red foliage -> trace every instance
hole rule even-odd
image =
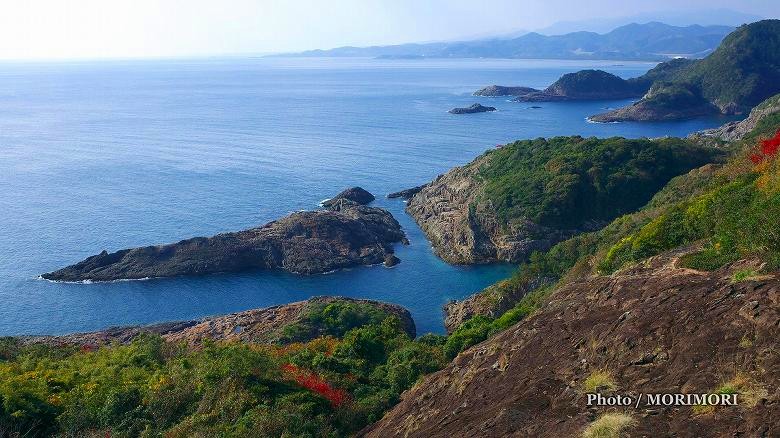
[[[310,371],[302,369],[292,364],[286,364],[282,366],[282,370],[289,375],[301,386],[309,390],[317,393],[330,401],[331,405],[337,407],[343,404],[348,398],[348,394],[343,389],[334,388],[320,376]]]
[[[750,160],[755,164],[759,164],[765,159],[771,159],[775,157],[780,149],[780,130],[778,130],[774,137],[760,141],[760,153],[755,153],[750,155]]]
[[[764,156],[768,156],[770,157],[776,155],[780,146],[780,130],[778,130],[775,136],[772,138],[761,141],[761,151]]]

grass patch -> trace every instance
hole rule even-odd
[[[714,392],[721,394],[738,394],[738,404],[744,407],[753,408],[759,403],[761,399],[767,396],[767,390],[747,375],[743,373],[736,373],[732,379],[721,384]]]
[[[583,389],[585,393],[594,393],[613,390],[616,388],[616,384],[611,374],[605,370],[597,370],[590,374],[583,383]]]
[[[692,408],[693,414],[697,416],[704,416],[712,414],[715,410],[715,406],[713,405],[694,405]]]
[[[731,282],[733,283],[737,283],[748,280],[752,279],[758,276],[758,273],[754,270],[748,269],[744,269],[746,270],[741,270],[736,272],[732,275]]]
[[[607,413],[603,414],[586,428],[583,434],[583,438],[618,438],[624,430],[636,424],[636,421],[629,414],[613,412],[615,413]]]

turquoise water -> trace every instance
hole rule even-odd
[[[386,193],[424,183],[450,168],[468,162],[484,150],[515,139],[572,134],[631,137],[681,135],[725,122],[721,119],[652,124],[590,124],[585,116],[628,102],[544,103],[540,110],[501,98],[474,98],[469,93],[488,83],[544,87],[563,73],[596,66],[628,78],[644,73],[652,64],[638,63],[496,60],[240,59],[0,64],[0,335],[58,333],[100,329],[108,326],[194,318],[305,299],[312,295],[333,294],[377,299],[402,304],[412,311],[420,332],[442,332],[442,303],[466,296],[512,273],[509,265],[458,267],[441,262],[432,252],[423,234],[403,211],[403,201],[384,199]],[[376,266],[312,276],[265,272],[97,284],[58,284],[37,279],[37,275],[75,262],[100,251],[165,242],[256,226],[296,210],[316,208],[318,202],[351,185],[360,185],[379,197],[375,204],[389,209],[406,229],[412,245],[396,250],[403,263],[392,269]],[[499,108],[495,113],[453,116],[447,110],[479,101]]]

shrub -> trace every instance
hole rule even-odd
[[[583,438],[616,438],[620,437],[622,431],[636,424],[636,421],[628,414],[614,412],[616,413],[607,413],[603,414],[586,428],[583,434]]]

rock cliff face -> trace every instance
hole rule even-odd
[[[498,220],[495,210],[490,202],[483,199],[484,184],[477,171],[492,158],[487,153],[468,165],[455,168],[431,182],[409,199],[406,210],[415,220],[430,240],[437,255],[449,263],[458,264],[470,264],[500,261],[516,262],[524,259],[534,250],[545,250],[557,242],[571,236],[574,232],[554,230],[536,224],[528,220],[521,220],[511,224],[505,224]]]
[[[414,339],[416,332],[415,324],[408,310],[400,306],[376,301],[338,297],[322,296],[299,302],[259,309],[254,309],[226,315],[205,318],[200,320],[173,322],[144,326],[116,327],[96,332],[72,334],[61,336],[36,336],[21,338],[26,343],[43,343],[51,345],[77,345],[100,346],[115,343],[126,344],[141,333],[160,334],[166,341],[183,342],[196,346],[206,340],[221,341],[233,341],[249,343],[265,343],[278,341],[282,329],[289,325],[301,322],[310,307],[315,305],[334,303],[355,303],[369,305],[388,314],[398,316],[405,331]],[[311,338],[319,336],[315,331]]]
[[[644,263],[609,276],[583,278],[560,288],[537,313],[490,339],[461,353],[447,368],[431,375],[402,396],[402,401],[380,421],[363,431],[361,436],[378,437],[478,436],[493,437],[580,437],[585,429],[604,414],[617,411],[629,415],[629,436],[780,436],[780,358],[775,345],[780,332],[780,281],[776,273],[735,282],[734,271],[757,267],[743,261],[710,273],[677,267],[678,257],[687,250],[678,250],[649,259]],[[739,392],[739,406],[710,408],[699,406],[646,406],[647,394],[666,393],[716,393],[725,389]],[[586,406],[587,380],[596,376],[600,382],[589,384],[602,394],[646,395],[639,408],[590,407]]]
[[[393,243],[406,242],[406,237],[399,224],[390,213],[382,209],[360,205],[348,199],[341,199],[331,210],[298,212],[260,227],[238,232],[220,234],[212,237],[198,237],[171,244],[122,250],[112,253],[104,252],[67,267],[41,276],[46,279],[60,281],[104,281],[233,272],[255,269],[282,269],[293,273],[314,274],[352,266],[383,263],[387,256],[393,253]]]
[[[741,140],[749,133],[755,129],[759,122],[768,116],[780,112],[780,94],[769,99],[753,109],[747,118],[740,121],[730,122],[725,124],[720,127],[700,132],[695,135],[716,138],[728,142]]]

